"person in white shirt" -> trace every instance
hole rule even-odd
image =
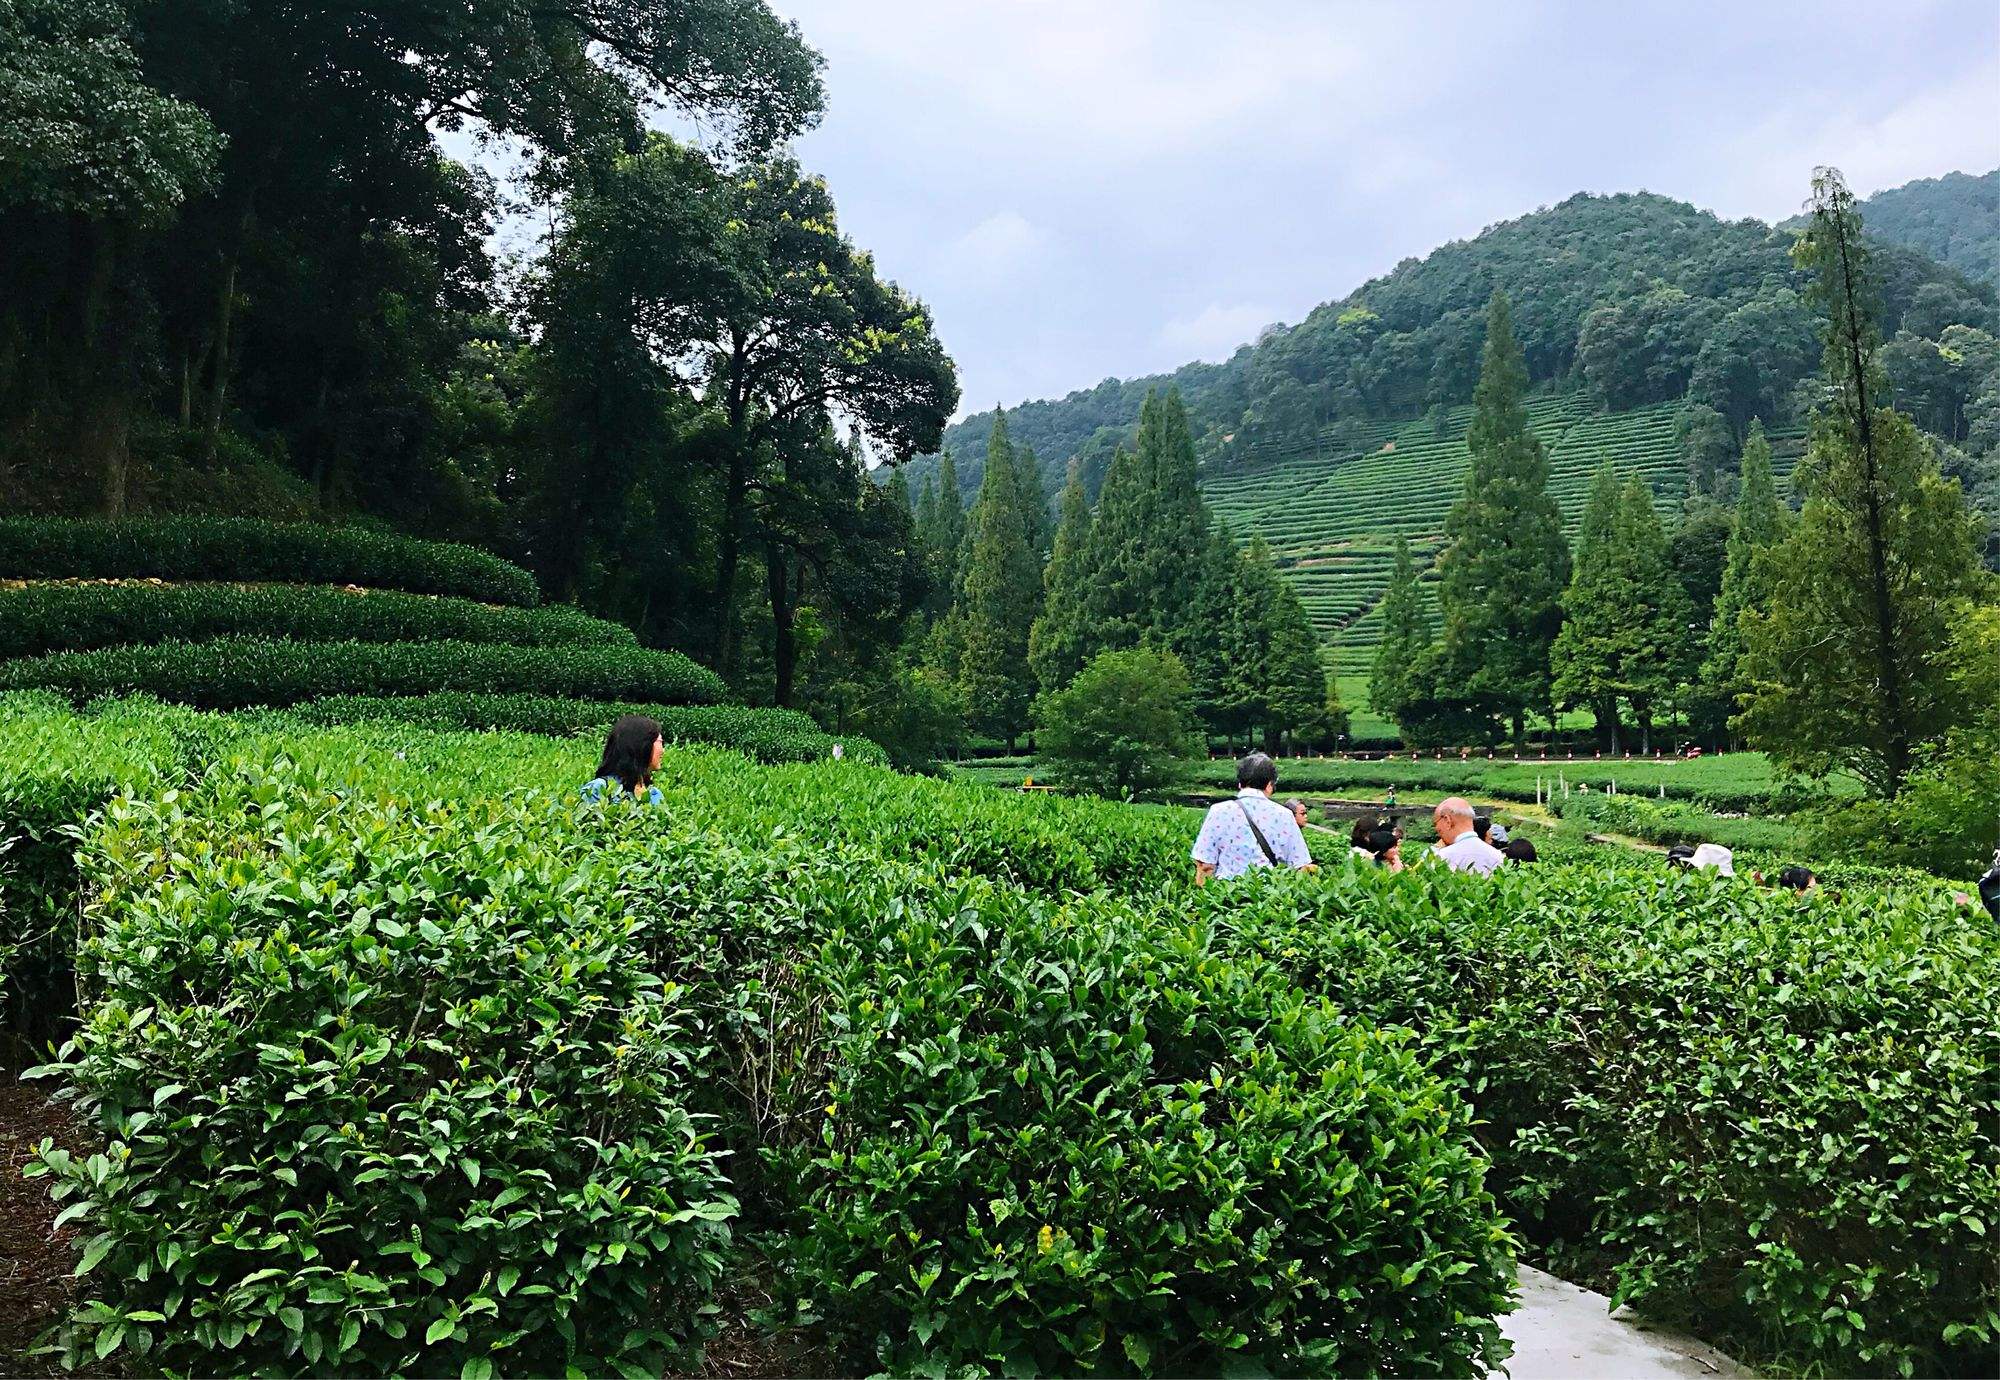
[[[1501,852],[1479,838],[1475,831],[1475,814],[1469,802],[1460,797],[1448,797],[1434,808],[1433,819],[1439,842],[1432,847],[1432,853],[1454,871],[1490,876],[1505,858]]]
[[[1255,868],[1283,866],[1306,870],[1315,866],[1292,810],[1271,799],[1277,779],[1275,763],[1264,753],[1252,753],[1237,764],[1238,796],[1210,807],[1192,850],[1197,884],[1205,884],[1210,877],[1230,879]]]

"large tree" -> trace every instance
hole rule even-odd
[[[970,544],[958,615],[961,646],[958,680],[974,730],[1013,742],[1027,727],[1036,683],[1029,661],[1029,641],[1040,603],[1041,573],[1028,541],[1019,482],[1004,427],[998,427],[991,437],[980,493],[972,514]]]
[[[1084,662],[1086,599],[1090,576],[1089,559],[1091,511],[1082,485],[1078,465],[1072,462],[1061,497],[1060,515],[1045,571],[1042,609],[1031,631],[1029,657],[1042,695],[1060,691],[1080,671]]]
[[[1369,689],[1369,705],[1377,715],[1400,724],[1412,706],[1431,695],[1423,675],[1432,658],[1434,636],[1429,614],[1422,599],[1418,571],[1406,536],[1398,535],[1390,578],[1381,604],[1383,629],[1371,670]]]
[[[1609,752],[1619,751],[1619,698],[1624,689],[1621,670],[1628,654],[1627,621],[1636,592],[1629,584],[1629,565],[1617,548],[1622,505],[1622,484],[1608,459],[1596,471],[1579,527],[1571,580],[1563,599],[1565,620],[1552,648],[1552,692],[1559,706],[1589,708],[1596,720],[1598,734]]]
[[[1526,713],[1547,710],[1551,702],[1550,650],[1561,624],[1561,597],[1569,578],[1569,557],[1557,505],[1547,490],[1548,466],[1545,451],[1529,426],[1523,400],[1528,374],[1521,347],[1513,336],[1508,298],[1496,290],[1489,303],[1485,351],[1467,443],[1471,458],[1463,494],[1446,521],[1447,545],[1440,559],[1440,601],[1443,618],[1438,695],[1510,719],[1517,744],[1524,740]]]
[[[1615,540],[1630,571],[1629,582],[1633,597],[1628,616],[1630,634],[1621,672],[1623,691],[1641,733],[1641,752],[1650,751],[1655,709],[1676,694],[1693,672],[1695,652],[1693,610],[1671,562],[1669,542],[1648,483],[1635,473],[1622,485]]]
[[[1753,420],[1743,447],[1738,498],[1727,546],[1726,562],[1708,630],[1706,653],[1700,668],[1695,708],[1702,730],[1718,734],[1726,730],[1726,720],[1739,709],[1738,698],[1746,689],[1739,675],[1742,641],[1741,618],[1746,609],[1763,609],[1767,603],[1768,565],[1758,565],[1759,554],[1783,538],[1790,514],[1778,496],[1773,476],[1771,450],[1760,421]]]
[[[1899,794],[1923,745],[1939,739],[1956,718],[1958,704],[1944,651],[1955,604],[1991,593],[1975,558],[1975,522],[1956,484],[1939,477],[1928,445],[1909,420],[1884,405],[1871,266],[1854,200],[1836,170],[1822,169],[1814,177],[1810,222],[1794,253],[1801,268],[1812,274],[1809,298],[1824,315],[1826,397],[1813,419],[1808,453],[1801,466],[1806,498],[1800,517],[1785,540],[1759,558],[1769,582],[1769,609],[1743,613],[1741,671],[1752,691],[1738,723],[1750,742],[1782,766],[1815,775],[1850,770],[1882,797]]]

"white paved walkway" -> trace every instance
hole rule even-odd
[[[1501,1320],[1503,1333],[1514,1343],[1514,1354],[1506,1366],[1514,1380],[1651,1380],[1668,1377],[1748,1377],[1751,1373],[1711,1346],[1639,1323],[1628,1308],[1610,1314],[1606,1297],[1524,1265],[1519,1268],[1521,1308]]]

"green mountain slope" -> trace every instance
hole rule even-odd
[[[1923,253],[1973,279],[2000,287],[2000,168],[1978,176],[1955,172],[1933,179],[1922,179],[1878,193],[1862,202],[1861,210],[1871,237]]]

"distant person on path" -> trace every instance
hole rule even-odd
[[[1434,825],[1439,841],[1430,851],[1455,872],[1471,872],[1489,877],[1503,861],[1503,855],[1489,844],[1482,841],[1474,831],[1475,814],[1469,802],[1461,797],[1449,797],[1438,803],[1433,812]]]
[[[663,793],[651,782],[662,760],[665,742],[659,724],[649,716],[627,715],[618,719],[608,734],[595,778],[582,787],[581,792],[586,801],[600,801],[611,795],[625,795],[657,805],[665,803]]]
[[[1304,870],[1314,865],[1293,811],[1271,799],[1278,775],[1271,757],[1255,751],[1237,762],[1238,796],[1210,807],[1192,850],[1197,884],[1205,884],[1210,877],[1228,880],[1254,868],[1285,866]]]

